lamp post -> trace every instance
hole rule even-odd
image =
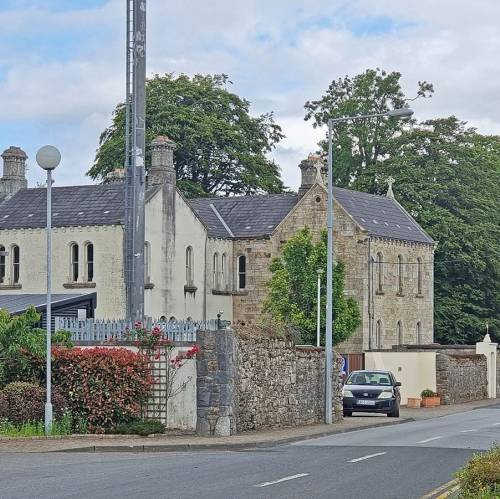
[[[333,359],[333,262],[334,258],[333,249],[333,141],[333,129],[335,124],[351,121],[356,121],[377,118],[404,118],[413,116],[413,111],[408,108],[401,108],[388,111],[384,113],[377,113],[353,116],[334,118],[328,119],[328,199],[327,232],[327,294],[326,317],[325,360],[325,424],[332,424],[332,381]]]
[[[45,434],[50,436],[52,427],[52,415],[51,390],[51,228],[51,219],[52,215],[51,204],[52,172],[59,164],[61,159],[61,155],[58,149],[54,146],[46,145],[39,149],[36,155],[36,160],[39,166],[47,172],[47,255],[46,266],[47,280],[46,303],[46,393],[45,416]]]

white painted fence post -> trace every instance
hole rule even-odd
[[[497,371],[496,367],[497,365],[497,344],[491,342],[490,334],[486,334],[482,342],[476,343],[476,353],[485,355],[487,362],[487,382],[488,398],[496,398],[497,394],[496,391],[497,385],[496,381]]]

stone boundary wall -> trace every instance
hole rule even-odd
[[[295,346],[288,341],[257,336],[253,337],[236,335],[236,368],[237,372],[235,409],[238,432],[270,428],[282,428],[324,422],[324,349],[307,346]],[[340,356],[334,355],[333,380],[332,379],[333,393],[332,408],[334,422],[342,418],[342,379],[340,375],[342,360]]]
[[[295,346],[288,341],[259,336],[237,335],[230,329],[216,331],[205,331],[197,333],[200,352],[197,357],[197,434],[208,436],[228,436],[240,432],[260,429],[281,428],[324,422],[324,349],[306,346]],[[335,355],[334,360],[332,385],[333,389],[332,412],[334,421],[342,419],[342,379],[340,375],[342,357]]]
[[[446,354],[438,351],[436,357],[436,374],[437,378],[436,391],[441,397],[441,403],[446,405],[484,399],[487,399],[487,362],[484,355],[467,353],[468,354]]]

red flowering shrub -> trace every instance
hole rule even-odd
[[[89,431],[100,432],[140,417],[141,411],[141,404],[146,401],[151,391],[153,381],[147,357],[122,348],[102,348],[80,349],[53,348],[53,384],[59,387],[66,395],[73,414],[77,414],[86,419]]]

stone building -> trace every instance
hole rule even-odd
[[[326,191],[320,172],[323,166],[319,157],[311,156],[300,164],[302,182],[298,193],[192,199],[187,201],[176,187],[173,154],[174,145],[167,137],[158,137],[152,144],[152,160],[146,196],[145,311],[152,317],[208,319],[223,311],[223,319],[250,324],[260,319],[270,273],[269,264],[292,235],[307,225],[317,238],[326,221]],[[387,197],[334,188],[335,257],[346,263],[346,293],[356,298],[362,312],[362,325],[342,348],[345,353],[390,346],[400,343],[428,343],[433,341],[433,263],[434,243],[394,198],[390,189]],[[124,261],[124,196],[123,171],[117,170],[103,184],[53,188],[53,293],[97,292],[96,317],[121,319],[125,313]],[[46,189],[27,188],[25,174],[26,155],[21,149],[12,147],[3,154],[4,174],[0,182],[0,250],[9,253],[0,257],[0,294],[36,294],[45,290],[45,213]]]

